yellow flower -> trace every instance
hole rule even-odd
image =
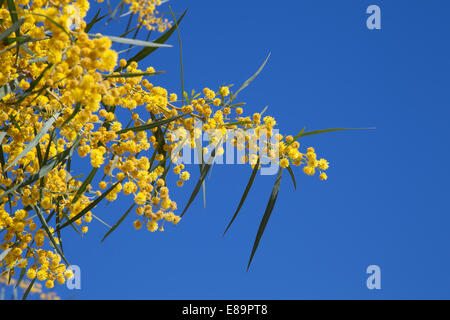
[[[178,97],[177,96],[175,93],[172,93],[171,95],[170,93],[169,100],[172,102],[176,101]]]
[[[322,170],[327,170],[329,167],[329,163],[324,159],[320,159],[318,163],[319,168]]]
[[[223,96],[225,97],[229,95],[230,94],[229,87],[225,86],[223,88],[222,86],[219,90],[219,93]]]
[[[150,221],[149,223],[148,221],[147,228],[148,230],[152,232],[155,232],[158,228],[158,223],[154,221]]]
[[[180,176],[183,181],[185,181],[189,180],[190,176],[189,172],[185,171],[181,173],[181,176]]]
[[[146,196],[143,192],[139,192],[135,197],[134,200],[136,204],[140,205],[144,205],[146,201]]]
[[[134,226],[134,227],[136,230],[141,229],[142,225],[141,221],[137,220],[136,221],[135,220],[133,224]]]
[[[50,289],[54,287],[54,281],[52,280],[47,280],[45,284],[46,288]]]
[[[33,279],[37,278],[36,277],[36,270],[32,268],[28,269],[27,273],[27,277],[32,280]]]
[[[280,166],[283,168],[287,168],[289,165],[289,160],[286,158],[284,158],[280,160]]]

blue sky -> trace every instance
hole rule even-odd
[[[449,1],[355,1],[285,1],[280,4],[272,1],[214,1],[198,0],[190,2],[175,0],[170,2],[175,12],[189,11],[181,25],[186,89],[216,88],[223,83],[240,84],[256,70],[270,51],[271,57],[263,72],[240,96],[248,113],[259,112],[268,104],[268,112],[275,117],[284,133],[296,134],[303,126],[310,130],[337,127],[376,127],[376,130],[333,133],[302,138],[302,146],[315,146],[318,154],[330,160],[329,180],[325,183],[296,171],[298,189],[294,191],[288,174],[283,177],[279,198],[249,272],[246,268],[252,245],[272,187],[275,176],[259,176],[238,218],[228,234],[222,239],[222,233],[234,212],[252,170],[244,166],[215,166],[211,179],[207,181],[207,206],[204,210],[200,196],[194,203],[180,224],[161,233],[132,230],[132,215],[103,243],[99,243],[107,228],[94,220],[88,234],[82,239],[70,229],[65,230],[65,252],[71,263],[81,266],[83,289],[71,291],[62,287],[56,289],[62,298],[93,299],[387,299],[450,298],[449,215],[447,202],[449,170],[446,162],[450,155],[448,142],[450,51],[448,40]],[[153,83],[179,92],[180,85],[178,41],[175,35],[169,42],[176,47],[159,49],[143,63],[169,72],[151,79]],[[106,207],[100,204],[95,214],[112,225],[129,206],[130,198]],[[382,30],[367,30],[365,9],[373,3],[381,7]],[[366,286],[366,268],[373,263],[381,268],[381,290],[368,290]],[[182,189],[172,189],[171,194],[183,208],[195,184],[198,168],[192,166],[193,179]],[[119,35],[127,22],[124,18],[120,23],[98,28],[94,31]]]

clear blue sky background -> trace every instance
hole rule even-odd
[[[214,166],[212,178],[207,181],[207,208],[203,208],[200,196],[177,227],[168,226],[164,233],[137,232],[132,229],[133,214],[103,244],[99,241],[107,229],[95,220],[83,240],[69,228],[65,232],[65,251],[71,262],[82,268],[82,289],[71,291],[61,287],[56,290],[62,298],[93,299],[369,299],[450,298],[450,241],[448,200],[449,116],[450,54],[448,17],[449,1],[379,1],[350,0],[346,1],[285,1],[278,4],[273,1],[190,1],[172,0],[171,4],[175,12],[189,11],[181,25],[186,89],[216,88],[223,83],[241,84],[257,69],[269,52],[273,54],[263,72],[241,95],[241,100],[247,102],[246,112],[257,112],[269,105],[268,113],[275,116],[283,132],[295,134],[305,126],[310,130],[335,127],[377,127],[374,131],[341,132],[303,138],[303,146],[315,146],[319,154],[330,160],[329,181],[323,183],[296,170],[298,189],[294,191],[288,174],[284,176],[278,201],[249,272],[246,268],[252,245],[274,181],[275,176],[259,176],[237,220],[225,238],[221,236],[238,203],[252,170],[244,166]],[[169,42],[176,47],[160,49],[143,63],[169,73],[151,79],[153,83],[179,92],[180,83],[178,42],[175,34]],[[112,225],[130,205],[128,198],[107,207],[99,206],[95,214]],[[382,30],[369,31],[366,27],[366,8],[372,4],[380,5],[382,14]],[[381,291],[366,289],[366,267],[372,264],[381,266]],[[172,189],[172,195],[183,208],[198,176],[198,167],[192,167],[193,179],[182,189]],[[123,18],[119,24],[100,25],[95,31],[116,36],[124,30],[127,19]]]

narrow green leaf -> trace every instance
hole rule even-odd
[[[239,92],[240,92],[248,86],[258,75],[263,69],[269,58],[271,54],[269,53],[267,57],[263,63],[256,72],[256,73],[252,75],[249,79],[244,82],[241,86],[234,94],[233,98],[234,100],[237,96]]]
[[[42,167],[43,163],[42,155],[40,147],[40,143],[37,143],[36,146],[36,155],[37,153],[39,167]],[[34,127],[34,131],[35,137],[37,133],[35,128]]]
[[[118,221],[112,227],[105,235],[102,239],[101,242],[102,242],[118,227],[123,221],[134,207],[137,204],[133,203],[132,205]]]
[[[183,101],[183,105],[185,104],[184,99],[185,99],[184,94],[184,77],[183,64],[182,45],[180,33],[177,21],[170,5],[169,4],[169,8],[172,16],[174,20],[174,22],[177,32],[179,44],[180,58],[180,65],[181,85],[181,90]],[[188,103],[190,102],[185,102]]]
[[[52,141],[56,144],[54,145],[58,144],[54,140],[56,136],[55,135],[55,129],[53,129],[49,137],[49,141],[47,146],[43,161],[43,163],[47,163],[49,157],[51,146]]]
[[[2,261],[12,249],[12,247],[8,248],[1,253],[0,254],[0,261]]]
[[[24,296],[23,294],[22,300],[26,300],[29,294],[29,293],[34,285],[35,282],[37,278],[34,278],[30,283],[28,287],[24,293]]]
[[[269,106],[268,105],[261,111],[260,115],[262,118],[262,116],[268,108]]]
[[[309,136],[312,135],[325,133],[338,131],[355,130],[367,130],[376,129],[374,128],[339,128],[325,129],[312,131],[308,132],[304,132],[305,128],[303,128],[300,133],[295,136],[291,142],[286,145],[286,147],[291,145],[293,142],[297,140],[301,137]]]
[[[142,22],[140,22],[135,29],[135,31],[133,35],[132,39],[136,39],[138,34],[140,31],[143,25]],[[132,19],[132,18],[134,15],[134,14],[130,16],[129,23],[131,23]],[[128,48],[130,50],[132,49],[132,45],[129,45]],[[144,41],[149,41],[148,38]],[[128,30],[129,26],[129,24],[127,27]],[[127,54],[128,56],[128,53]]]
[[[197,155],[199,163],[199,169],[201,175],[204,165],[204,159],[202,149],[201,147],[202,141],[199,136],[198,138],[195,138],[195,140]],[[202,186],[203,202],[204,208],[206,208],[206,186],[205,181],[202,182]]]
[[[299,136],[301,137],[318,134],[331,132],[349,130],[367,130],[376,129],[374,128],[334,128],[330,129],[327,129],[317,130],[303,133]]]
[[[5,128],[5,131],[0,131],[0,145],[6,135],[7,134],[6,130],[7,132],[7,128]]]
[[[130,33],[138,28],[139,27],[135,27],[131,29],[127,29],[124,33],[120,35],[120,37],[124,37]],[[148,41],[147,39],[146,41]]]
[[[6,0],[7,2],[8,10],[10,14],[11,18],[13,24],[17,22],[18,21],[18,17],[16,9],[14,2],[14,0]]]
[[[15,289],[16,288],[19,286],[23,279],[26,273],[27,268],[26,270],[26,268],[23,268],[22,267],[21,272],[17,281],[15,285]]]
[[[56,227],[57,229],[60,225],[60,206],[59,204],[60,198],[58,198],[58,202],[56,212],[55,218],[56,222]],[[56,231],[60,247],[62,252],[64,253],[60,230]]]
[[[224,236],[230,227],[237,216],[241,208],[244,203],[249,192],[251,188],[257,173],[260,162],[260,158],[259,156],[256,164],[253,169],[248,183],[245,189],[241,199],[237,208],[232,218],[223,234],[223,236]]]
[[[117,43],[126,44],[137,46],[148,47],[156,48],[165,47],[172,47],[172,45],[165,44],[161,43],[146,41],[138,40],[107,35],[97,34],[87,34],[91,37],[98,38],[102,37],[106,37],[108,38],[112,41]]]
[[[295,191],[296,189],[296,181],[294,173],[291,167],[292,166],[288,166],[287,168],[292,180],[294,187]]]
[[[127,23],[126,30],[124,35],[120,35],[120,37],[123,37],[130,32],[129,29],[131,25],[131,23],[135,15],[134,13],[130,12],[130,16]],[[133,28],[135,29],[139,28],[137,27]],[[131,47],[130,45],[129,49]],[[139,26],[141,25],[140,23]],[[135,40],[135,37],[134,38]]]
[[[271,214],[275,205],[279,190],[280,187],[283,168],[280,167],[275,181],[274,186],[267,205],[265,212],[260,224],[255,240],[252,250],[250,258],[248,263],[247,270],[248,271],[255,253],[257,249]]]
[[[250,124],[253,122],[249,121],[237,121],[239,122],[228,123],[224,123],[224,126],[237,126]]]
[[[155,75],[162,74],[166,73],[166,71],[159,71],[155,72],[145,72],[127,73],[122,73],[116,74],[104,75],[103,78],[129,78],[147,76],[151,76]]]
[[[2,172],[5,165],[5,160],[3,152],[3,148],[2,141],[4,137],[3,135],[2,137],[2,133],[4,132],[0,132],[0,163],[2,167],[2,171],[1,169]]]

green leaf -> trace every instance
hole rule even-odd
[[[128,30],[127,28],[127,31],[120,35],[120,37],[124,37],[130,33],[138,28],[139,27],[135,27],[133,28]],[[147,39],[146,41],[148,41]]]
[[[55,218],[56,222],[56,227],[58,228],[60,225],[60,207],[59,202],[61,198],[59,197],[58,196],[58,200]],[[62,252],[64,253],[60,230],[56,231],[60,247]]]
[[[127,65],[128,65],[133,61],[139,62],[140,61],[149,55],[153,52],[159,48],[155,47],[146,47],[142,49],[141,49],[138,53],[127,61]],[[187,11],[187,9],[180,17],[177,21],[177,24],[173,26],[157,39],[153,43],[161,44],[165,43],[170,37],[177,27],[175,26],[180,24]],[[119,71],[124,69],[120,67],[115,71]]]
[[[101,242],[102,242],[118,227],[123,221],[134,207],[137,204],[133,203],[132,205],[118,221],[112,227],[105,235],[102,239]]]
[[[40,147],[40,143],[37,143],[36,146],[36,155],[37,153],[39,167],[42,167],[43,162],[42,155]],[[35,137],[37,133],[35,128],[34,127],[34,131]]]
[[[288,166],[287,168],[293,182],[294,188],[296,191],[296,181],[294,173],[291,167],[292,166]]]
[[[132,127],[120,130],[115,133],[120,134],[130,131],[137,132],[141,131],[145,131],[153,128],[160,127],[163,125],[170,123],[188,115],[189,114],[183,114],[167,119],[161,120],[147,124],[134,127]]]
[[[327,129],[317,130],[303,133],[299,136],[301,137],[318,134],[331,132],[349,130],[367,130],[376,129],[374,128],[334,128],[330,129]]]
[[[23,279],[26,273],[27,268],[26,270],[26,268],[23,268],[22,267],[21,272],[17,281],[15,285],[15,289],[16,288],[19,286]]]
[[[275,205],[279,190],[280,187],[283,168],[280,167],[275,181],[274,186],[267,205],[265,212],[260,224],[255,240],[247,268],[247,272],[248,271],[255,253],[257,249],[271,214]]]
[[[228,123],[224,123],[224,126],[237,126],[250,124],[253,122],[251,121],[237,121],[239,122]]]
[[[71,224],[82,217],[88,212],[92,209],[102,200],[119,184],[122,180],[117,182],[113,185],[106,191],[92,202],[80,212],[69,220],[64,223],[58,228],[55,230],[57,231],[62,229]]]
[[[2,166],[2,170],[3,170],[5,163],[5,158],[4,158],[2,142],[4,137],[4,134],[6,134],[6,132],[0,132],[0,163]]]
[[[2,261],[12,249],[12,247],[8,248],[1,253],[0,254],[0,261]]]
[[[50,117],[39,131],[32,141],[28,144],[18,156],[9,164],[5,170],[6,171],[7,171],[15,165],[21,158],[25,156],[36,146],[51,127],[60,115],[60,112],[56,112],[53,116]]]
[[[248,86],[258,75],[263,69],[269,58],[271,54],[269,53],[267,57],[263,63],[256,72],[256,73],[252,75],[249,79],[244,82],[238,90],[234,93],[233,100],[237,97],[238,93],[240,92]]]
[[[70,265],[59,247],[54,239],[51,231],[50,230],[46,220],[45,219],[39,207],[37,206],[32,206],[38,217],[51,242],[53,246],[55,249],[65,262],[68,267]]]
[[[198,138],[195,138],[195,140],[197,155],[199,163],[199,169],[201,175],[204,165],[204,159],[202,149],[198,146],[201,146],[202,141],[199,136]],[[202,186],[203,202],[204,208],[206,208],[206,188],[205,181],[202,182]],[[185,141],[187,138],[187,137],[184,139]],[[184,141],[183,140],[183,145],[184,143]]]
[[[97,38],[106,37],[110,39],[112,41],[117,43],[126,44],[137,46],[148,47],[156,48],[165,47],[172,47],[172,45],[165,44],[154,42],[138,40],[107,35],[97,34],[87,34],[91,37]]]
[[[183,64],[182,45],[180,33],[177,21],[170,5],[169,4],[169,8],[172,16],[175,22],[174,22],[177,32],[179,44],[180,58],[180,64],[181,86],[181,90],[183,101],[183,106],[185,103],[184,98],[184,77]],[[190,102],[185,102],[188,103]]]
[[[259,156],[256,164],[253,169],[248,183],[245,189],[241,199],[237,208],[232,218],[223,234],[223,236],[224,236],[230,227],[237,216],[241,208],[244,203],[249,192],[251,188],[257,173],[260,162],[260,158]]]
[[[23,298],[22,296],[22,300],[26,300],[37,278],[34,278],[30,283],[28,287],[24,293]]]
[[[269,106],[268,105],[261,111],[260,115],[262,118],[262,116],[268,108]]]
[[[56,146],[57,142],[55,140],[54,142],[55,136],[55,130],[54,128],[50,134],[49,139],[49,140],[44,157],[43,162],[43,163],[47,163],[49,157],[52,141],[53,141]]]
[[[17,22],[18,22],[18,18],[16,8],[14,4],[14,0],[6,0],[7,2],[8,10],[10,14],[11,18],[13,24]]]
[[[155,75],[162,74],[166,73],[166,71],[159,71],[155,72],[144,72],[128,73],[112,74],[108,75],[104,75],[103,78],[129,78],[147,76],[151,76]]]
[[[355,130],[367,130],[376,129],[374,128],[339,128],[325,129],[312,131],[308,132],[304,132],[305,128],[303,128],[301,132],[295,136],[291,142],[286,145],[286,147],[291,145],[293,142],[297,140],[301,137],[309,136],[312,135],[325,133],[338,131]]]

